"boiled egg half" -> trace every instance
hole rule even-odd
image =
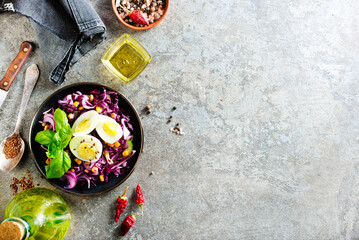
[[[113,144],[119,140],[123,135],[123,131],[120,125],[112,118],[107,116],[101,115],[100,118],[98,125],[96,126],[96,130],[99,136],[106,142],[110,144]]]
[[[72,139],[69,144],[70,150],[74,156],[84,161],[92,162],[96,161],[101,157],[102,153],[102,145],[100,141],[100,140],[95,137],[88,135],[79,135],[72,138]]]
[[[99,121],[99,114],[94,109],[83,114],[77,118],[72,127],[73,135],[75,136],[80,135],[84,135],[88,134],[93,131],[96,127]]]

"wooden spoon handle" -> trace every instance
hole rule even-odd
[[[30,53],[33,48],[33,47],[30,42],[29,42],[24,41],[21,45],[20,51],[10,65],[4,77],[0,82],[0,89],[2,89],[6,91],[8,91],[19,71],[23,65]]]

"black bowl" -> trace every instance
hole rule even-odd
[[[66,192],[77,195],[98,195],[114,189],[123,183],[132,173],[136,167],[143,147],[143,131],[139,115],[132,104],[123,95],[113,88],[97,83],[78,83],[76,84],[70,85],[58,90],[49,96],[41,105],[36,112],[31,124],[29,136],[30,146],[30,150],[35,164],[42,175],[54,186]],[[112,173],[108,176],[110,180],[106,183],[100,182],[96,182],[96,186],[92,185],[87,189],[87,184],[82,187],[78,185],[72,189],[65,189],[64,186],[67,183],[56,179],[47,179],[46,176],[45,165],[44,161],[46,158],[45,150],[41,148],[40,144],[34,141],[37,133],[43,130],[43,126],[39,123],[43,118],[43,113],[52,107],[57,108],[59,99],[63,99],[67,95],[79,91],[85,94],[89,94],[95,88],[99,89],[104,88],[107,90],[117,92],[119,97],[119,103],[120,109],[123,109],[126,114],[130,116],[131,122],[133,126],[133,131],[131,132],[133,136],[133,148],[136,152],[135,155],[131,157],[127,164],[130,168],[126,173],[117,177]]]

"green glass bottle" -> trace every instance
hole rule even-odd
[[[60,195],[46,188],[32,188],[22,192],[12,199],[6,209],[4,218],[5,219],[0,226],[0,234],[4,235],[8,232],[14,239],[25,240],[62,240],[66,234],[69,227],[71,216],[67,204]]]

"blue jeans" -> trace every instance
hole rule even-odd
[[[105,31],[106,29],[104,24],[89,2],[86,0],[0,0],[0,12],[11,11],[19,13],[32,19],[36,24],[32,23],[37,36],[39,47],[50,71],[49,80],[56,84],[60,84],[64,81],[66,73],[71,66],[106,37]]]

